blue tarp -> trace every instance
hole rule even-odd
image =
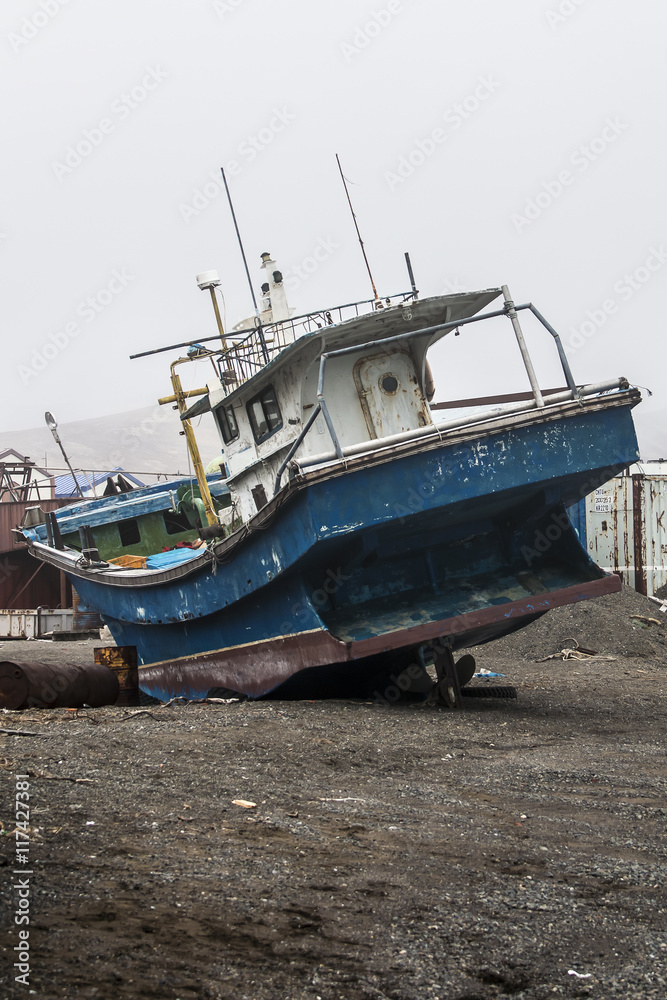
[[[179,565],[197,556],[200,550],[185,547],[151,555],[147,557],[147,569],[164,569]]]

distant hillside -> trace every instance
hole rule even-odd
[[[58,432],[74,469],[107,471],[118,466],[139,476],[163,474],[171,476],[179,474],[187,475],[189,470],[185,438],[179,435],[181,424],[177,413],[169,406],[156,406],[88,420],[59,425]],[[39,466],[45,466],[51,471],[64,468],[63,457],[48,428],[45,426],[0,434],[0,451],[10,447],[27,456]],[[197,439],[205,466],[221,452],[221,445],[211,417],[207,414],[194,421]]]

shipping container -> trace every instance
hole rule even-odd
[[[625,473],[605,483],[569,510],[570,517],[591,558],[603,568],[618,574],[623,582],[643,594],[652,596],[667,584],[667,461],[636,463]]]

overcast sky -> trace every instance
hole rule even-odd
[[[216,333],[209,297],[197,288],[194,275],[209,268],[220,271],[229,326],[253,312],[218,168],[225,165],[253,276],[260,285],[259,254],[268,249],[286,274],[291,305],[299,312],[369,297],[370,290],[334,158],[340,153],[378,289],[384,296],[409,287],[403,256],[408,249],[422,296],[508,284],[516,302],[533,301],[564,337],[577,382],[624,376],[655,393],[636,413],[645,457],[667,456],[667,348],[662,330],[667,256],[665,121],[667,6],[662,0],[335,0],[4,0],[0,12],[3,157],[0,216],[1,304],[4,369],[1,431],[40,425],[48,408],[61,423],[147,406],[168,391],[168,356],[130,362],[130,353]],[[436,399],[525,388],[508,322],[485,334],[475,327],[435,350]],[[549,342],[524,321],[545,383],[562,384]],[[201,381],[204,373],[190,372],[190,384]]]

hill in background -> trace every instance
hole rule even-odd
[[[190,471],[185,438],[178,433],[182,427],[177,413],[169,406],[155,406],[108,416],[58,425],[58,432],[74,470],[91,471],[109,471],[118,467],[148,481],[155,475],[188,475]],[[50,471],[67,471],[61,453],[48,428],[44,427],[0,433],[0,451],[10,447]],[[210,413],[193,422],[204,466],[221,454],[220,441]]]

